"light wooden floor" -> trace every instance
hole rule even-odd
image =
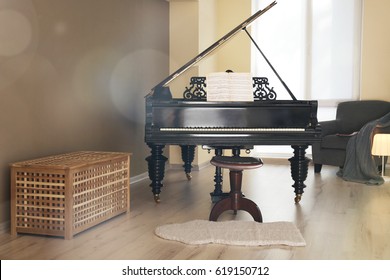
[[[153,232],[157,225],[183,222],[195,219],[207,219],[211,206],[209,193],[213,188],[213,167],[208,167],[199,172],[193,172],[193,180],[188,183],[182,170],[170,170],[166,172],[165,185],[161,195],[161,204],[154,204],[148,180],[133,184],[131,188],[131,213],[119,216],[79,234],[73,240],[65,240],[61,238],[20,234],[16,237],[11,237],[9,233],[0,234],[0,259],[137,259],[141,260],[146,259],[390,259],[390,182],[380,186],[370,186],[342,181],[335,174],[338,168],[324,166],[321,174],[315,175],[311,165],[306,183],[307,187],[299,205],[295,204],[289,165],[287,161],[283,164],[265,159],[265,165],[257,170],[245,171],[243,186],[245,194],[259,205],[265,222],[280,221],[290,221],[295,223],[306,240],[307,246],[303,247],[274,246],[270,247],[249,247],[214,245],[190,246],[175,242],[163,240],[155,236]],[[222,220],[233,219],[250,219],[250,215],[244,212],[234,216],[230,213],[223,214]],[[228,189],[228,177],[226,172],[224,190]]]

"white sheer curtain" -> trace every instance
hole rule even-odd
[[[259,46],[276,70],[298,99],[315,100],[319,101],[318,117],[320,121],[334,118],[336,104],[341,101],[358,99],[360,90],[360,71],[362,0],[278,0],[276,5],[254,22],[251,26],[251,33]],[[252,75],[268,77],[270,84],[277,93],[279,100],[290,99],[288,94],[272,71],[266,63],[257,49],[253,45],[252,52]],[[252,7],[254,12],[267,6],[272,0],[252,0]]]

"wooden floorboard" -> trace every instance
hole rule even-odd
[[[136,259],[140,260],[199,259],[283,259],[319,260],[328,259],[390,259],[390,182],[380,186],[372,186],[344,181],[336,176],[337,168],[324,166],[321,174],[314,174],[312,165],[310,166],[305,192],[300,203],[295,205],[289,165],[265,159],[263,168],[244,172],[243,187],[246,196],[256,202],[262,211],[264,222],[283,221],[293,222],[300,230],[307,243],[305,247],[272,246],[268,247],[248,247],[217,245],[188,246],[180,243],[161,239],[154,235],[154,230],[157,226],[170,223],[179,223],[197,219],[207,219],[212,205],[209,194],[213,187],[213,167],[209,166],[199,171],[193,172],[193,179],[188,182],[182,170],[170,170],[166,172],[160,203],[156,204],[153,199],[148,179],[131,185],[131,213],[121,215],[77,235],[71,240],[55,237],[23,234],[13,237],[7,232],[0,234],[0,256],[1,260],[12,259],[60,259],[64,260],[103,259],[123,260]],[[221,220],[239,219],[250,220],[249,214],[239,212],[237,217],[228,212],[223,214]],[[228,189],[228,175],[225,170],[224,189]]]

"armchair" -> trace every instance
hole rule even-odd
[[[357,133],[364,125],[371,121],[378,119],[390,112],[390,102],[377,100],[362,100],[360,101],[348,101],[339,103],[337,107],[335,120],[319,122],[322,128],[321,137],[321,142],[315,143],[312,147],[312,153],[315,173],[321,172],[322,165],[329,165],[343,167],[346,155],[346,147],[350,137]],[[373,132],[376,133],[390,133],[390,128],[383,128],[382,130]]]

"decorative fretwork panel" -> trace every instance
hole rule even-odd
[[[206,100],[207,95],[206,90],[206,85],[205,80],[206,82],[206,77],[191,77],[190,82],[190,87],[186,87],[186,88],[183,94],[184,99],[193,100]]]
[[[273,90],[273,86],[271,89],[269,86],[268,78],[262,77],[253,77],[254,97],[255,100],[259,100],[263,101],[268,100],[276,100],[277,95],[275,91]]]

